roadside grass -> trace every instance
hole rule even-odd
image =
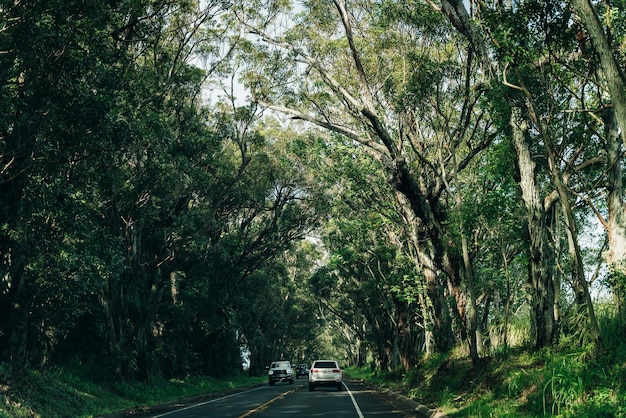
[[[426,359],[416,369],[406,373],[397,372],[375,373],[368,368],[347,368],[346,372],[353,378],[367,380],[403,394],[428,407],[442,411],[449,417],[496,418],[565,417],[626,417],[626,348],[607,347],[602,354],[596,355],[591,348],[568,349],[561,345],[556,348],[539,352],[520,348],[482,360],[481,365],[473,366],[464,350],[458,349],[450,353],[432,356]]]
[[[55,368],[44,372],[28,372],[17,380],[9,379],[5,369],[0,365],[0,392],[2,399],[0,406],[0,418],[67,417],[94,417],[186,398],[264,382],[266,377],[251,378],[244,375],[223,379],[215,379],[204,377],[190,377],[183,380],[151,379],[145,382],[133,382],[113,384],[99,379],[97,375],[89,374],[89,370],[79,370],[75,367],[68,369]]]

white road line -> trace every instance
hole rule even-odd
[[[208,401],[196,404],[186,407],[178,409],[161,414],[153,416],[152,418],[158,418],[177,413],[183,411],[206,405],[222,400],[254,391],[259,390],[264,388],[264,386],[260,387],[249,390],[242,392],[235,393],[230,395],[218,398],[213,399]]]
[[[344,382],[343,385],[347,391],[350,396],[351,399],[359,418],[364,418],[364,416],[359,407],[352,393],[349,389],[347,385]]]
[[[161,414],[153,416],[152,418],[158,418],[177,413],[183,411],[206,405],[222,400],[226,399],[243,394],[262,389],[265,387],[259,387],[247,391],[241,392],[218,398],[213,399],[208,401],[196,404],[186,407],[178,409]],[[349,395],[359,418],[365,418],[361,410],[352,393],[348,387],[345,383],[342,383]]]

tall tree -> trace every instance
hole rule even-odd
[[[573,197],[565,187],[567,174],[555,157],[568,158],[559,154],[554,139],[558,123],[562,123],[561,112],[568,112],[568,93],[559,92],[557,86],[569,78],[556,70],[552,63],[568,62],[567,52],[575,44],[570,29],[569,13],[558,4],[530,2],[491,5],[476,2],[476,18],[468,14],[462,2],[443,0],[440,8],[460,32],[469,39],[474,51],[482,56],[483,70],[486,79],[498,95],[502,93],[500,82],[511,96],[508,104],[499,103],[495,95],[490,97],[497,108],[510,106],[510,130],[517,152],[521,194],[528,212],[529,276],[533,310],[532,317],[533,342],[538,347],[551,344],[557,332],[559,283],[552,265],[556,255],[549,238],[549,228],[554,220],[547,218],[554,200],[551,194],[553,186],[560,201],[567,233],[575,286],[583,296],[588,288],[584,276],[576,222],[574,220],[571,201]],[[534,135],[545,148],[540,150],[549,162],[547,166],[553,185],[540,183],[539,171],[543,166],[532,158]],[[590,298],[584,298],[590,320],[592,334],[598,334]],[[493,49],[495,61],[485,53]],[[555,78],[548,80],[551,68]],[[569,137],[562,142],[570,144]],[[576,154],[572,162],[582,155]],[[555,95],[555,99],[547,99],[551,95]],[[571,85],[563,88],[571,89]]]
[[[465,321],[466,297],[460,287],[458,249],[445,240],[443,221],[447,210],[442,195],[445,190],[443,177],[451,176],[452,170],[440,170],[438,161],[448,161],[450,150],[446,141],[436,142],[437,135],[458,142],[457,149],[463,150],[458,166],[460,170],[490,142],[489,129],[474,105],[482,90],[471,88],[475,82],[472,61],[456,38],[446,42],[447,29],[427,7],[416,10],[398,5],[366,3],[352,5],[342,2],[309,2],[295,25],[274,37],[261,23],[266,18],[257,18],[258,25],[245,16],[251,32],[259,35],[264,53],[256,55],[264,70],[251,71],[247,81],[253,89],[253,100],[270,108],[345,136],[370,152],[386,170],[389,184],[414,231],[412,238],[416,265],[424,272],[435,317],[435,340],[439,350],[448,348],[452,341],[450,331],[445,325],[444,285],[454,297],[459,319]],[[442,106],[438,100],[444,98],[457,101],[456,105]],[[414,115],[429,111],[432,119],[419,120]],[[463,82],[457,84],[456,75],[463,74]],[[437,46],[440,54],[429,55]],[[286,60],[293,64],[285,68]],[[385,30],[387,37],[379,36]],[[424,37],[414,36],[417,31]],[[443,142],[445,149],[438,148]]]
[[[511,10],[495,12],[499,18],[493,21],[493,33],[499,52],[506,60],[502,76],[504,85],[520,96],[521,113],[534,133],[526,132],[527,137],[535,137],[541,148],[532,148],[544,155],[547,164],[543,165],[551,184],[534,186],[542,190],[544,211],[552,218],[545,224],[551,231],[555,248],[553,258],[557,260],[556,250],[559,245],[560,231],[565,232],[568,251],[565,270],[570,274],[570,282],[576,294],[579,307],[585,311],[588,320],[587,333],[600,346],[598,325],[585,276],[582,255],[579,242],[579,227],[576,217],[576,194],[573,189],[582,190],[585,186],[570,186],[571,178],[579,178],[576,167],[591,167],[601,162],[595,153],[584,152],[587,139],[584,133],[579,137],[573,132],[584,132],[588,123],[585,113],[585,103],[592,95],[586,97],[575,92],[588,81],[571,73],[567,65],[581,65],[573,51],[574,46],[569,25],[570,12],[557,4],[539,5],[533,2],[526,2]],[[558,321],[558,298],[560,287],[558,275],[554,274],[554,320]],[[512,26],[523,32],[524,36],[511,37],[503,31],[509,31]],[[563,215],[548,213],[558,207]],[[564,228],[553,228],[550,223],[554,225],[563,224]],[[535,171],[540,172],[538,164]]]
[[[52,247],[45,248],[59,238],[79,249],[76,238],[62,229],[73,224],[70,219],[82,219],[85,214],[81,209],[72,209],[71,201],[81,201],[80,190],[70,184],[78,178],[74,169],[81,161],[94,155],[115,141],[109,133],[113,132],[116,121],[108,119],[111,104],[117,96],[118,83],[121,79],[119,69],[127,64],[124,56],[119,54],[109,34],[120,24],[127,10],[89,2],[35,2],[29,4],[6,2],[1,7],[4,25],[0,37],[2,53],[2,119],[0,136],[2,175],[0,190],[2,204],[0,248],[3,274],[1,297],[0,355],[3,360],[10,361],[17,372],[41,356],[35,347],[46,331],[40,324],[49,324],[40,317],[51,314],[43,312],[52,302],[41,303],[34,296],[41,291],[47,295],[50,276],[33,267],[38,264],[36,248],[56,254],[68,254],[58,242]],[[54,279],[71,283],[76,273],[57,266],[60,276]],[[37,243],[36,229],[42,233],[42,241]],[[47,263],[62,262],[51,257]],[[89,285],[81,290],[88,293]],[[37,319],[29,313],[36,312]]]

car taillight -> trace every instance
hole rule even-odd
[[[316,369],[312,369],[311,371],[312,373],[316,373],[319,371]]]
[[[339,373],[341,371],[338,369],[333,369],[334,374],[335,373]]]

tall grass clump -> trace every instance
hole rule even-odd
[[[543,415],[558,416],[563,409],[571,408],[577,403],[582,401],[585,391],[581,371],[585,367],[570,356],[565,358],[548,368],[549,375],[543,387]]]
[[[606,301],[595,305],[600,331],[600,339],[601,343],[597,345],[587,338],[584,330],[565,335],[554,351],[549,354],[544,372],[544,380],[542,399],[544,416],[553,416],[626,417],[626,398],[624,394],[624,387],[626,380],[626,324],[623,316],[617,312],[615,303]],[[582,325],[582,319],[577,319]]]

